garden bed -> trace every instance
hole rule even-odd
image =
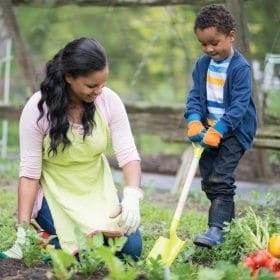
[[[50,268],[48,265],[42,264],[37,264],[36,267],[29,268],[25,266],[23,262],[20,260],[16,260],[8,259],[10,260],[5,260],[1,261],[0,268],[1,266],[0,273],[0,279],[30,279],[39,280],[50,279],[46,276],[50,273]]]
[[[280,232],[280,224],[279,217],[274,218],[273,213],[279,213],[279,200],[275,194],[267,198],[267,203],[261,206],[251,202],[252,212],[248,211],[248,202],[237,201],[239,214],[236,222],[229,229],[230,233],[226,243],[211,250],[198,248],[193,245],[192,241],[195,235],[203,231],[207,226],[207,212],[209,204],[203,193],[191,195],[188,199],[178,232],[179,237],[187,241],[186,246],[171,267],[171,273],[179,280],[208,280],[212,279],[219,280],[246,280],[253,279],[250,275],[250,271],[242,265],[245,257],[263,245],[253,245],[247,237],[248,233],[239,229],[247,225],[255,233],[258,225],[264,226],[263,221],[267,221],[270,226],[265,229],[270,232]],[[109,280],[153,279],[159,280],[164,279],[164,270],[158,261],[148,265],[145,260],[155,241],[160,236],[168,237],[170,222],[178,197],[165,193],[158,193],[146,191],[146,200],[142,204],[142,231],[144,247],[142,258],[140,262],[127,265],[120,264],[117,260],[112,258],[112,254],[105,253],[102,266],[98,265],[89,273],[78,273],[77,265],[71,272],[71,265],[65,271],[55,272],[54,267],[38,261],[34,264],[25,265],[23,261],[13,260],[5,260],[0,262],[0,279],[93,279],[100,280],[109,275]],[[13,243],[15,236],[15,231],[14,227],[15,221],[16,193],[6,188],[0,188],[0,251],[9,248]],[[276,279],[267,270],[260,271],[260,277],[254,279],[270,280]],[[139,276],[124,276],[127,271]],[[29,252],[29,263],[34,254]],[[257,213],[257,221],[252,213]],[[109,270],[116,266],[116,271]],[[122,276],[116,278],[116,274]],[[235,275],[232,279],[229,275]],[[93,259],[96,254],[92,253]]]
[[[36,266],[29,268],[20,260],[14,260],[10,259],[1,261],[0,270],[0,279],[13,280],[27,279],[38,280],[45,280],[54,279],[54,275],[51,271],[51,266],[43,263],[36,264]],[[81,279],[86,280],[95,280],[104,279],[107,272],[103,270],[94,273],[93,275],[86,277],[82,275],[76,275],[71,279],[77,280]]]

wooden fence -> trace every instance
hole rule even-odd
[[[128,104],[127,102],[126,106],[132,129],[135,134],[146,133],[160,136],[164,141],[178,143],[185,143],[184,134],[185,136],[184,128],[185,126],[183,116],[183,108],[180,106],[156,106],[144,104]],[[280,126],[265,126],[265,127],[257,131],[257,135],[254,141],[254,147],[257,148],[280,150]],[[12,106],[0,105],[0,119],[18,120],[21,112],[21,108],[16,108]]]

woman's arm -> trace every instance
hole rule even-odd
[[[141,170],[140,161],[136,160],[129,162],[122,167],[125,182],[126,186],[132,186],[139,187],[141,182]]]
[[[42,148],[44,136],[47,132],[48,125],[45,115],[37,124],[37,120],[40,114],[37,105],[40,99],[41,95],[38,91],[28,101],[24,108],[21,116],[19,129],[20,147],[20,165],[18,193],[18,222],[21,223],[25,221],[29,223],[35,198],[37,196],[39,184],[39,180],[41,176],[42,156]],[[39,205],[38,198],[36,207],[33,210],[33,214],[37,214]]]
[[[108,122],[111,134],[113,147],[120,167],[122,168],[126,185],[123,191],[123,198],[121,203],[122,209],[119,225],[123,228],[125,234],[128,235],[136,231],[140,224],[140,211],[139,202],[143,197],[143,192],[140,186],[141,169],[140,164],[140,158],[136,148],[125,108],[119,97],[113,92],[108,89],[106,93],[109,116]]]
[[[18,225],[16,239],[12,247],[4,252],[0,252],[0,260],[4,258],[10,258],[21,259],[23,255],[22,248],[26,241],[26,233],[22,225],[24,222],[29,223],[30,221],[34,204],[38,191],[39,179],[41,174],[42,156],[42,142],[47,126],[43,124],[43,120],[37,123],[39,112],[37,106],[40,97],[40,93],[35,93],[29,100],[25,106],[22,113],[19,126],[20,128],[19,134],[20,142],[20,166],[18,190]]]
[[[119,166],[122,168],[127,164],[133,161],[140,161],[140,158],[136,148],[130,125],[126,111],[124,105],[118,95],[111,90],[105,87],[104,92],[105,102],[104,106],[107,107],[108,116],[107,117],[108,125],[109,125],[112,142],[114,152],[117,158]]]
[[[120,225],[123,227],[125,234],[129,235],[137,230],[140,224],[140,212],[139,201],[143,199],[143,191],[140,187],[141,169],[140,165],[140,161],[135,160],[129,162],[122,167],[123,169],[124,177],[126,185],[123,192],[123,198],[121,203],[122,209],[120,221]]]
[[[18,223],[19,225],[25,222],[29,223],[31,218],[32,211],[34,206],[34,202],[37,195],[39,180],[25,177],[21,177],[19,181],[18,192]]]

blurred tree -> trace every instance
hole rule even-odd
[[[280,21],[280,0],[256,0],[252,1],[247,1],[247,8],[249,19],[249,26],[251,38],[251,46],[252,56],[257,59],[263,62],[266,53],[280,53],[280,27],[279,29]]]
[[[6,0],[4,1],[0,1],[0,8],[2,9],[4,22],[5,26],[11,37],[15,43],[17,54],[17,58],[22,69],[23,74],[26,80],[29,84],[31,91],[35,91],[37,88],[36,72],[31,57],[24,40],[22,37],[19,27],[11,0]]]
[[[36,59],[36,67],[43,67],[44,63],[54,55],[67,42],[77,37],[90,36],[97,38],[105,47],[109,56],[111,73],[109,82],[110,86],[126,98],[134,100],[141,100],[154,103],[163,103],[167,104],[179,102],[183,105],[186,90],[191,82],[191,71],[194,61],[202,51],[193,33],[193,24],[197,11],[201,5],[212,1],[200,1],[194,6],[184,5],[180,6],[123,8],[111,6],[103,7],[96,7],[92,6],[82,7],[71,5],[62,6],[58,8],[51,8],[47,6],[43,8],[22,6],[17,7],[17,16],[23,35]],[[248,16],[251,41],[252,58],[263,59],[270,43],[270,49],[279,50],[279,29],[277,24],[279,17],[277,1],[273,0],[246,1],[245,6]]]
[[[162,103],[177,102],[184,102],[187,74],[191,69],[195,58],[200,52],[192,31],[193,22],[195,15],[191,7],[173,7],[168,9],[163,7],[151,8],[136,8],[94,7],[78,8],[70,5],[57,8],[31,8],[21,7],[17,9],[18,20],[22,28],[22,33],[31,46],[31,50],[38,56],[38,64],[49,59],[67,42],[76,37],[91,36],[99,39],[107,50],[109,57],[111,72],[109,84],[117,91],[127,98],[158,103],[159,99]]]

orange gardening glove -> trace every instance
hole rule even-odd
[[[200,142],[202,141],[205,129],[205,128],[201,122],[200,120],[200,116],[196,114],[193,114],[189,116],[187,120],[187,124],[186,133],[188,138],[193,142]]]
[[[222,134],[220,134],[217,130],[212,127],[210,127],[207,131],[203,138],[202,144],[211,147],[218,147],[222,138]]]
[[[222,138],[228,133],[228,129],[229,129],[222,120],[221,120],[217,122],[211,127],[210,127],[204,136],[203,141],[202,139],[201,145],[211,147],[217,148],[218,147],[220,143]]]
[[[189,139],[193,142],[201,142],[203,138],[203,133],[205,129],[203,125],[200,121],[193,121],[187,125],[187,135]]]

